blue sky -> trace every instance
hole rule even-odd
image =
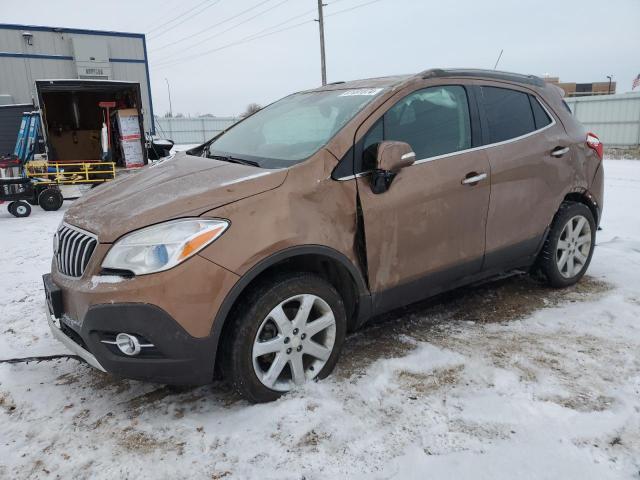
[[[420,71],[432,67],[467,67],[492,68],[502,48],[504,52],[499,69],[542,75],[547,73],[567,81],[605,81],[608,74],[618,82],[618,92],[630,91],[633,77],[640,73],[640,0],[585,0],[520,2],[502,0],[433,2],[420,0],[325,0],[328,81],[334,81]],[[26,9],[22,0],[0,0],[1,22],[140,32],[147,33],[154,109],[159,114],[169,110],[165,78],[171,83],[173,111],[188,114],[211,113],[218,115],[237,114],[250,102],[268,103],[293,91],[314,87],[320,83],[318,27],[314,20],[317,0],[118,0],[102,1],[78,0],[32,1]],[[254,34],[271,34],[251,41],[244,41]],[[295,27],[275,34],[269,33],[289,27]],[[249,9],[246,13],[225,21]]]

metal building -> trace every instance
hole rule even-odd
[[[34,81],[46,79],[75,79],[132,81],[140,84],[141,100],[145,131],[155,133],[153,109],[151,97],[145,35],[140,34],[25,25],[0,24],[0,105],[35,104],[37,100]]]

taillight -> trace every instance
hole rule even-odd
[[[593,133],[588,133],[586,139],[587,146],[595,151],[602,161],[603,155],[603,145],[597,136]]]

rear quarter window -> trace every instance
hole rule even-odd
[[[482,93],[482,104],[487,122],[489,136],[488,143],[497,143],[521,136],[536,130],[534,116],[528,94],[510,89],[497,87],[481,87]]]
[[[530,98],[531,106],[533,112],[536,129],[540,129],[545,127],[552,122],[547,113],[536,98],[535,96],[531,95],[528,97]]]

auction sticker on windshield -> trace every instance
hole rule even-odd
[[[356,89],[348,90],[338,96],[344,97],[345,96],[373,96],[377,94],[384,89],[381,88],[365,88],[361,89]]]

